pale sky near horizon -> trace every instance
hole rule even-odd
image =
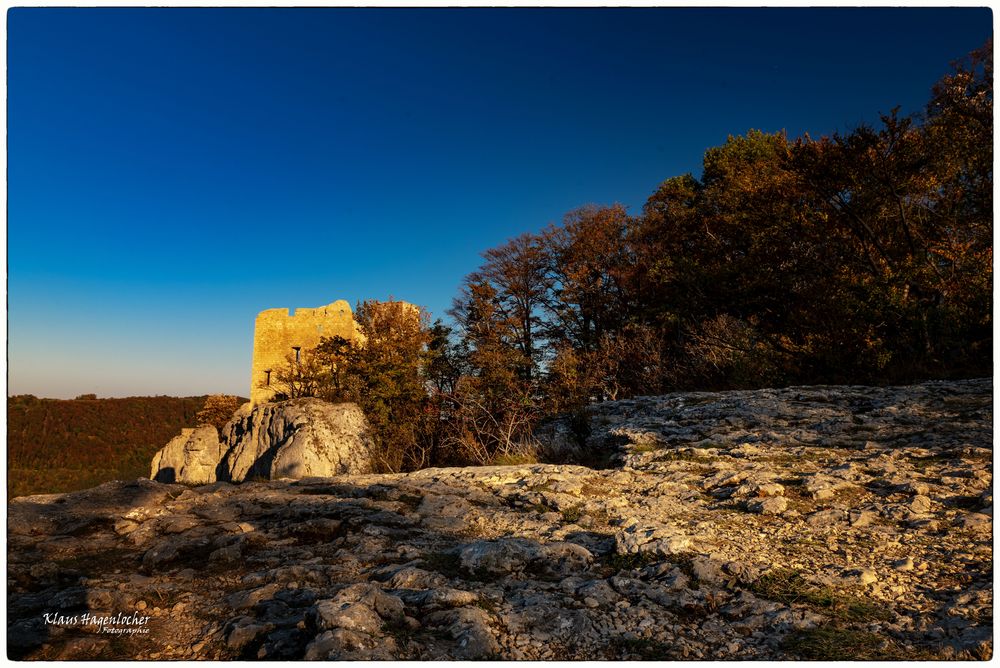
[[[8,13],[8,393],[54,397],[154,395],[248,394],[253,318],[266,307],[315,307],[336,300],[403,298],[442,318],[463,277],[478,266],[481,252],[523,232],[538,230],[583,204],[621,202],[635,213],[664,178],[699,170],[703,151],[751,128],[817,136],[851,129],[897,106],[918,113],[950,63],[983,44],[992,32],[992,11],[984,8],[822,9],[302,9],[13,8]]]

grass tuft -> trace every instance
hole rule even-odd
[[[614,654],[624,659],[636,655],[639,659],[648,661],[655,660],[667,660],[677,658],[677,654],[673,647],[665,643],[644,638],[628,638],[619,637],[611,639],[610,648]]]
[[[784,650],[807,660],[836,661],[862,661],[881,660],[885,661],[924,660],[931,658],[929,653],[921,650],[905,648],[883,635],[831,625],[791,632],[784,640],[782,646]]]
[[[575,523],[584,515],[583,504],[575,504],[566,508],[565,508],[560,511],[563,521],[567,523]]]
[[[847,622],[889,621],[895,617],[894,613],[883,604],[864,600],[830,587],[821,587],[808,583],[797,571],[782,569],[766,573],[751,585],[750,589],[757,596],[789,605],[796,603],[804,604],[817,611]]]
[[[664,560],[652,551],[625,554],[620,554],[616,552],[610,553],[604,557],[603,564],[609,573],[613,574],[626,570],[631,570],[645,566],[662,560]]]

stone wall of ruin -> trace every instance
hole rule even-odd
[[[315,308],[297,308],[291,314],[287,308],[268,309],[259,313],[255,322],[250,397],[254,405],[269,401],[275,394],[273,383],[277,370],[288,363],[288,355],[294,356],[297,348],[305,351],[319,344],[321,337],[340,336],[347,339],[357,338],[357,330],[350,305],[344,300],[338,300],[328,305]]]

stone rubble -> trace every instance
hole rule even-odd
[[[398,475],[354,475],[189,486],[144,480],[108,483],[84,492],[16,498],[8,506],[8,645],[12,659],[640,659],[761,660],[815,658],[803,641],[820,632],[874,636],[881,658],[986,659],[992,655],[992,390],[990,379],[897,387],[808,387],[724,393],[683,393],[591,405],[585,436],[566,418],[539,432],[549,448],[606,453],[611,468],[547,465],[433,469]],[[72,624],[46,623],[43,614],[84,614],[138,613],[149,617],[147,635],[113,635]]]

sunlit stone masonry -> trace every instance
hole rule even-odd
[[[300,308],[290,311],[286,308],[275,308],[262,311],[258,314],[255,321],[250,393],[251,403],[255,405],[266,402],[276,394],[272,383],[277,370],[288,364],[289,359],[295,359],[306,351],[318,345],[322,337],[339,336],[349,340],[357,339],[358,333],[349,303],[344,300],[338,300],[328,305],[315,308]]]

